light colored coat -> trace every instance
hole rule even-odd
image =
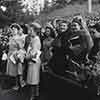
[[[10,58],[12,54],[13,55],[16,51],[17,53],[19,49],[23,49],[24,45],[24,41],[25,39],[24,35],[19,38],[18,36],[13,37],[9,39],[9,50],[8,55],[7,68],[7,72],[6,70],[7,75],[14,77],[16,77],[18,75],[22,74],[23,70],[21,64],[18,63],[14,64],[11,60]]]
[[[18,46],[15,40],[15,38],[10,38],[9,45],[8,59],[7,64],[7,72],[6,70],[7,75],[14,77],[16,77],[18,74],[18,69],[17,71],[18,65],[13,63],[10,58],[10,57],[14,52],[18,50]]]
[[[39,57],[36,62],[37,63],[32,62],[32,60],[29,61],[28,64],[27,79],[27,83],[31,85],[35,85],[39,84],[40,78],[39,80],[40,74],[40,68],[41,62],[40,57]],[[27,54],[33,56],[29,53],[31,50],[34,54],[36,51],[40,51],[41,47],[41,43],[39,37],[37,36],[33,38],[32,38],[30,43],[29,46],[31,49],[30,51],[28,50],[27,49]]]

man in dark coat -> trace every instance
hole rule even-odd
[[[62,21],[64,22],[61,22],[58,35],[52,44],[53,48],[53,56],[49,63],[49,65],[56,74],[58,74],[63,75],[66,67],[66,59],[65,50],[64,52],[65,47],[63,45],[65,44],[61,43],[64,41],[62,41],[65,36],[66,36],[68,27],[68,23],[66,21]]]
[[[29,26],[28,27],[27,25],[28,29],[27,33],[29,34],[25,37],[25,43],[24,48],[26,52],[27,50],[31,40],[31,35],[29,31],[30,31],[29,28]],[[25,69],[24,67],[24,78],[26,81],[27,72],[27,68],[28,64],[27,66],[27,60],[25,58],[25,60],[24,63],[25,61],[24,65]]]
[[[93,46],[93,42],[89,32],[88,31],[84,25],[83,26],[81,25],[84,23],[80,23],[76,21],[72,23],[74,24],[73,25],[72,29],[70,28],[72,27],[68,27],[68,25],[64,20],[63,23],[62,21],[60,25],[59,34],[57,38],[56,38],[54,43],[53,46],[54,48],[53,57],[50,63],[50,67],[52,67],[52,68],[57,74],[61,74],[61,75],[65,73],[67,67],[66,66],[68,63],[66,59],[66,55],[67,55],[72,59],[76,61],[78,63],[82,63],[86,57],[86,54],[88,54]],[[71,31],[69,30],[70,29],[71,29]],[[82,27],[82,29],[80,28]]]

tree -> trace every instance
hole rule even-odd
[[[2,11],[1,14],[7,17],[12,21],[14,22],[18,20],[22,14],[23,14],[21,10],[22,8],[18,2],[16,1],[18,0],[12,0],[8,1],[2,1],[0,2],[0,6],[5,6],[7,8],[5,12]]]
[[[25,6],[22,5],[20,1],[19,3],[20,0],[1,0],[0,3],[0,7],[3,6],[7,8],[6,11],[2,11],[4,10],[0,9],[0,18],[1,20],[4,16],[6,18],[4,19],[9,19],[9,21],[10,23],[15,22],[20,22],[29,20],[33,20],[34,19],[34,15],[30,14],[30,11],[24,12],[23,9],[25,9]],[[33,10],[34,12],[34,9]]]

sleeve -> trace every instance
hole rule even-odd
[[[32,55],[31,53],[32,56],[32,60],[36,62],[37,62],[37,61],[39,58],[41,54],[41,50],[40,52],[41,48],[41,43],[39,37],[36,37],[32,42],[32,53],[31,51]]]
[[[93,46],[94,45],[93,40],[89,32],[90,31],[86,31],[84,32],[85,36],[84,34],[87,46],[87,49],[88,51],[91,50],[91,49]]]

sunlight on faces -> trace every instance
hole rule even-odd
[[[18,33],[18,29],[14,27],[12,29],[13,34],[12,32],[12,35],[17,35]]]
[[[68,24],[66,23],[62,23],[64,22],[60,23],[60,26],[59,27],[61,32],[63,32],[67,31],[68,27]]]
[[[45,31],[45,35],[48,36],[50,35],[51,31],[49,28],[46,28]]]
[[[80,25],[78,24],[79,23],[73,22],[71,26],[71,29],[74,31],[79,31],[80,29]]]

